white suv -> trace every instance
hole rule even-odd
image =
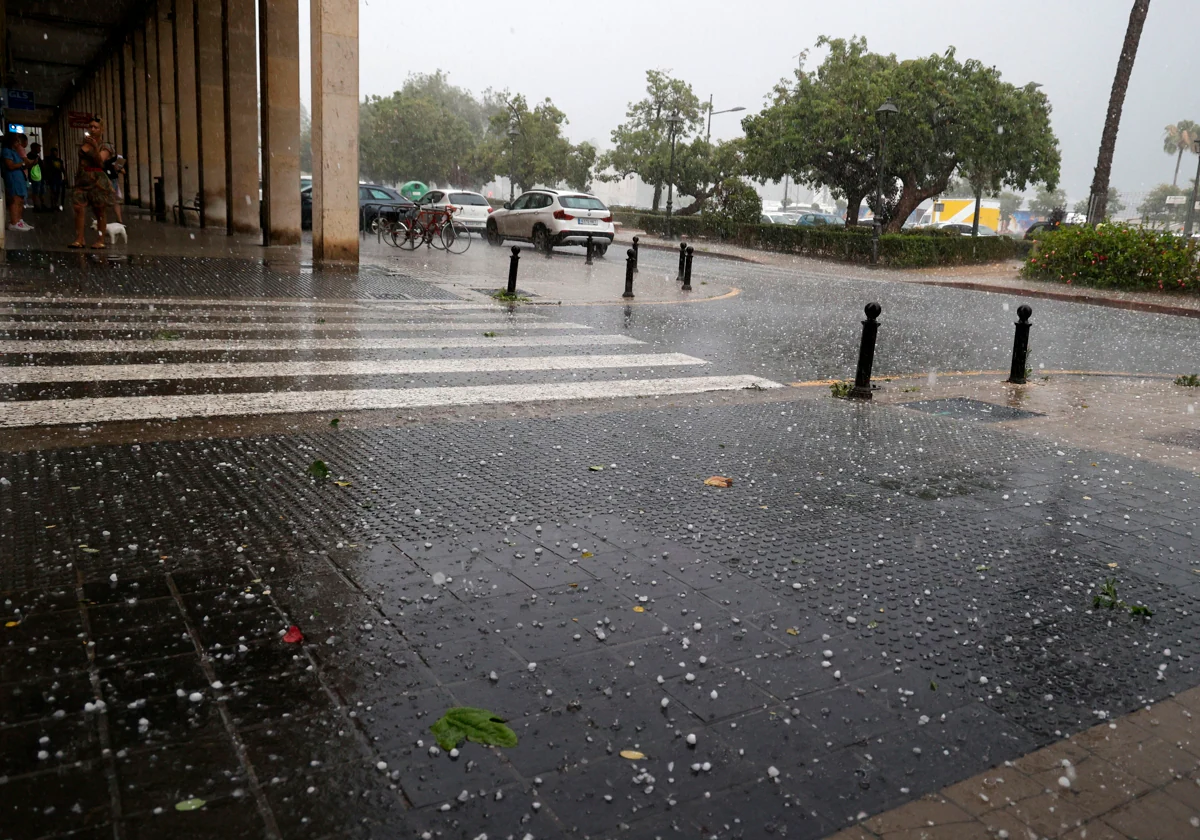
[[[487,220],[493,211],[486,198],[479,193],[465,190],[434,190],[428,192],[416,202],[418,209],[446,210],[449,206],[455,209],[454,219],[476,234],[483,234]]]
[[[488,243],[499,247],[506,239],[532,242],[539,250],[548,250],[561,245],[585,245],[588,237],[592,237],[594,252],[602,257],[615,236],[611,211],[597,198],[586,193],[539,188],[524,193],[488,218],[486,228]]]

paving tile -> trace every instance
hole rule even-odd
[[[1044,793],[1009,805],[1003,811],[1019,820],[1041,836],[1056,838],[1083,824],[1090,816],[1055,793]],[[984,816],[990,820],[996,812],[992,812]]]
[[[956,825],[965,832],[964,824],[974,822],[972,815],[954,803],[939,795],[928,795],[884,814],[867,820],[863,825],[869,830],[885,837],[902,832],[934,826]]]
[[[976,816],[1043,793],[1046,786],[1036,779],[1025,775],[1013,767],[998,767],[988,772],[951,786],[942,791],[944,796],[969,813]]]
[[[1063,836],[1064,840],[1132,840],[1126,834],[1118,831],[1101,820],[1093,820]]]
[[[1195,810],[1161,791],[1155,791],[1105,816],[1103,821],[1113,828],[1139,840],[1173,840],[1200,835],[1200,830],[1193,821],[1198,818]]]
[[[1181,703],[1169,700],[1154,705],[1152,708],[1139,710],[1126,718],[1127,722],[1136,726],[1154,737],[1185,750],[1194,755],[1200,756],[1200,720],[1196,720],[1195,714]]]
[[[1055,792],[1061,799],[1070,803],[1090,817],[1099,816],[1132,800],[1150,789],[1150,784],[1126,772],[1123,764],[1113,764],[1095,754],[1076,762],[1036,774],[1031,777],[1046,790]],[[1063,788],[1061,779],[1066,779],[1070,787]]]
[[[112,801],[102,765],[98,762],[65,767],[51,771],[0,781],[0,834],[6,838],[35,838],[106,825],[112,817]],[[113,836],[110,825],[107,836]]]

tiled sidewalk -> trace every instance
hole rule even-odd
[[[1200,689],[1192,689],[1169,700],[1089,730],[896,809],[871,818],[828,839],[835,840],[1035,840],[1054,837],[1069,840],[1172,840],[1200,836],[1200,721]]]

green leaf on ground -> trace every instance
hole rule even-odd
[[[601,465],[594,465],[589,467],[589,471],[597,472],[605,470],[603,469],[605,468]]]
[[[175,803],[175,809],[179,811],[193,811],[201,808],[206,804],[206,800],[197,798],[192,798]]]
[[[330,421],[330,426],[334,428],[338,428],[340,423],[340,418],[335,418]]]
[[[315,460],[310,465],[307,472],[314,478],[321,480],[326,479],[331,472],[323,460]]]
[[[450,709],[436,722],[430,728],[441,748],[448,751],[457,747],[466,740],[487,745],[503,747],[515,747],[518,742],[515,732],[505,725],[504,720],[489,711],[471,707],[455,707]]]

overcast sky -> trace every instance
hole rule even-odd
[[[644,95],[644,70],[658,67],[690,82],[702,100],[713,94],[716,111],[738,105],[758,111],[773,85],[796,66],[796,55],[823,34],[838,37],[865,35],[872,50],[909,58],[957,48],[959,59],[973,58],[997,67],[1010,83],[1040,82],[1052,102],[1054,127],[1063,151],[1062,184],[1072,201],[1087,196],[1113,77],[1132,0],[997,0],[993,2],[770,0],[731,3],[714,0],[620,0],[566,5],[464,0],[449,4],[362,0],[360,7],[360,94],[391,94],[410,73],[445,70],[453,83],[477,92],[489,87],[523,93],[532,101],[548,97],[569,116],[568,137],[608,147],[611,129],[623,120],[627,103]],[[1195,37],[1200,25],[1200,0],[1152,0],[1125,106],[1111,182],[1123,192],[1144,192],[1172,177],[1174,160],[1162,151],[1163,126],[1185,118],[1200,122],[1200,70]],[[740,135],[738,113],[713,118],[714,139]],[[309,102],[308,28],[302,18],[302,97]],[[1180,183],[1194,176],[1197,157],[1185,154]]]

